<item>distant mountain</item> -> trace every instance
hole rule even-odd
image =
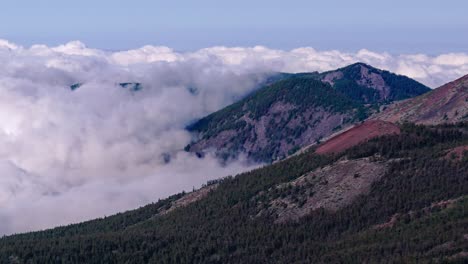
[[[214,149],[218,155],[224,159],[235,157],[240,153],[245,153],[255,161],[270,161],[283,158],[303,146],[308,145],[329,135],[342,127],[366,118],[366,108],[361,104],[350,99],[327,84],[307,76],[299,75],[289,77],[262,88],[244,99],[206,117],[188,127],[189,131],[199,133],[199,139],[185,149],[192,152],[202,153],[210,149]]]
[[[70,87],[69,88],[73,91],[81,87],[82,85],[82,83],[77,83],[70,85]]]
[[[397,126],[380,121],[372,121],[354,131],[373,131],[387,125],[396,132],[363,141],[350,148],[334,149],[333,155],[317,155],[314,147],[303,153],[265,167],[235,176],[209,182],[205,188],[189,193],[181,193],[141,208],[101,219],[44,231],[0,238],[0,263],[307,263],[466,263],[468,257],[468,122],[451,125],[421,126],[405,123]]]
[[[201,154],[211,150],[224,159],[235,158],[241,153],[245,153],[252,161],[269,162],[283,158],[303,147],[320,141],[345,127],[365,119],[373,108],[377,108],[377,105],[422,94],[431,89],[407,77],[380,70],[362,63],[358,63],[334,71],[319,73],[280,74],[275,76],[270,80],[270,84],[258,90],[244,99],[206,117],[188,127],[189,131],[199,134],[197,140],[188,146],[186,150]]]
[[[395,74],[388,71],[378,69],[363,63],[357,63],[335,70],[319,74],[317,78],[324,82],[331,84],[337,90],[346,95],[354,100],[364,103],[390,102],[414,97],[430,91],[430,88],[416,81],[405,76]]]
[[[122,88],[128,89],[131,91],[138,91],[142,89],[143,88],[141,83],[135,82],[125,82],[121,83],[118,83],[118,87],[119,86]],[[73,91],[79,88],[84,84],[82,83],[76,83],[69,86],[69,88]]]
[[[123,88],[128,89],[132,91],[138,91],[142,89],[143,87],[141,83],[135,82],[126,82],[124,83],[119,83],[119,86]]]
[[[412,122],[422,124],[433,124],[450,123],[468,120],[468,74],[466,76],[444,85],[430,92],[414,98],[399,102],[393,104],[384,108],[382,112],[375,115],[373,118],[394,122]]]

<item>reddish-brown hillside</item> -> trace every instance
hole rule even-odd
[[[468,120],[468,74],[466,76],[444,85],[430,92],[414,98],[392,104],[382,112],[375,115],[372,119],[378,119],[393,122],[400,122],[407,121],[422,124],[433,124],[450,123]]]
[[[358,144],[379,136],[391,134],[400,134],[400,128],[396,125],[392,123],[379,120],[369,120],[350,129],[332,138],[317,148],[316,153],[321,154],[337,153],[345,150]]]

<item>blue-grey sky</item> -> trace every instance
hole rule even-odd
[[[147,44],[156,45],[165,45],[181,51],[195,50],[200,48],[218,45],[233,46],[245,46],[264,45],[272,48],[287,49],[304,46],[310,46],[321,50],[336,49],[347,51],[355,51],[362,48],[393,53],[421,53],[435,54],[447,52],[468,52],[468,0],[394,0],[390,1],[362,0],[324,0],[320,1],[304,0],[249,0],[224,1],[216,0],[171,1],[145,0],[85,0],[75,1],[53,0],[2,0],[0,11],[0,37],[25,46],[38,43],[50,45],[55,45],[74,40],[81,40],[89,46],[103,49],[120,50],[139,47]]]

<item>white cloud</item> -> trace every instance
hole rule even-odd
[[[8,49],[13,50],[18,48],[18,46],[6,40],[0,39],[0,48],[4,49]]]
[[[182,55],[177,54],[171,49],[167,47],[145,46],[139,49],[126,51],[117,52],[110,55],[111,61],[118,64],[127,66],[127,65],[143,63],[148,63],[162,61],[171,62],[183,59],[182,58]]]
[[[193,52],[179,53],[167,47],[146,46],[135,50],[112,52],[89,48],[77,41],[54,47],[38,45],[27,48],[0,39],[0,164],[0,234],[44,228],[83,220],[135,207],[201,184],[207,180],[249,169],[240,161],[223,168],[211,157],[199,159],[181,151],[190,140],[190,135],[183,129],[187,124],[232,102],[251,91],[269,73],[274,71],[297,72],[330,70],[358,61],[413,77],[428,85],[434,87],[468,73],[468,54],[445,54],[433,57],[421,54],[396,56],[364,50],[354,53],[345,53],[338,51],[320,51],[307,47],[286,51],[270,49],[260,46],[245,48],[212,47]],[[141,82],[144,88],[137,92],[119,87],[119,82]],[[163,157],[167,152],[173,156],[171,162],[166,164]],[[83,83],[79,89],[71,91],[70,84]]]
[[[228,65],[233,68],[243,70],[261,69],[265,71],[300,72],[304,72],[317,71],[321,72],[331,70],[351,64],[355,62],[363,62],[379,68],[387,70],[413,78],[433,88],[437,87],[456,78],[460,77],[468,73],[468,54],[462,53],[452,54],[443,54],[436,56],[430,56],[422,54],[414,54],[392,55],[388,53],[377,53],[364,49],[360,50],[356,53],[348,53],[335,50],[325,51],[318,51],[309,47],[304,47],[287,51],[270,49],[262,46],[257,46],[252,48],[248,48],[236,47],[232,48],[224,47],[215,47],[203,49],[195,52],[183,54],[172,52],[173,55],[170,61],[181,61],[193,58],[200,60],[208,60],[212,58],[221,60],[224,65]]]

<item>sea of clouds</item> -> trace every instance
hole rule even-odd
[[[133,50],[113,52],[89,48],[77,41],[54,47],[42,45],[23,47],[0,39],[0,235],[41,229],[90,219],[137,207],[175,193],[197,187],[209,180],[251,169],[256,165],[249,165],[241,159],[222,166],[211,156],[200,159],[182,150],[190,142],[191,136],[184,128],[192,122],[231,103],[252,91],[273,72],[298,72],[331,70],[359,61],[414,78],[433,88],[468,73],[468,54],[446,54],[431,56],[422,54],[394,55],[363,50],[353,53],[334,51],[319,51],[307,47],[287,51],[270,49],[263,47],[241,48],[215,47],[181,53],[167,47],[147,46]],[[138,91],[118,86],[125,82],[140,82],[143,88]],[[78,83],[83,85],[72,91],[69,86]]]

